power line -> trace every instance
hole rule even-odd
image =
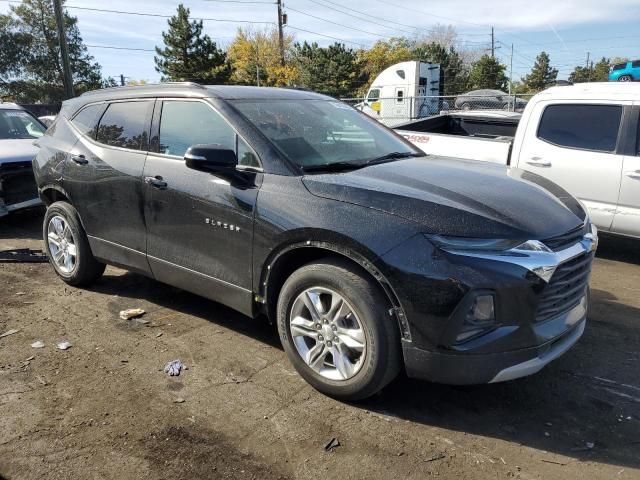
[[[172,18],[174,15],[167,15],[141,12],[105,9],[89,7],[85,7],[65,5],[64,8],[69,9],[98,12],[129,15],[162,18]],[[254,24],[274,24],[274,22],[230,19],[211,18],[203,17],[191,17],[192,19],[202,21],[237,23]],[[14,0],[0,0],[9,3],[23,3],[22,1]],[[263,3],[272,3],[270,2],[260,2]],[[216,0],[221,1],[223,0]]]
[[[382,38],[388,38],[388,36],[382,35],[372,32],[360,29],[336,22],[311,14],[305,12],[300,10],[298,10],[288,6],[287,9],[301,14],[307,16],[338,26],[352,30],[376,36]]]
[[[348,43],[356,45],[360,47],[367,47],[367,43],[357,42],[351,41],[332,36],[312,31],[304,29],[290,25],[286,25],[287,28],[289,28],[300,31],[332,39],[344,43]]]
[[[134,51],[151,52],[155,52],[155,49],[133,48],[135,47],[125,47],[115,46],[103,45],[85,44],[86,47],[96,48],[109,49],[121,50]]]

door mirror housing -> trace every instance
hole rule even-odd
[[[236,153],[233,150],[225,148],[218,144],[198,144],[190,146],[184,156],[185,163],[188,168],[202,171],[215,172],[221,172],[234,170],[238,164]]]

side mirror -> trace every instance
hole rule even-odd
[[[238,163],[236,154],[233,150],[227,149],[218,144],[198,144],[190,147],[186,152],[184,156],[185,163],[188,168],[202,171],[215,172],[220,172],[234,170]]]

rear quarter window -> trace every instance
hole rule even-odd
[[[613,66],[613,70],[615,71],[618,70],[622,70],[626,68],[627,64],[628,63],[619,63],[621,64],[616,64]]]
[[[110,104],[100,120],[97,130],[96,140],[100,143],[111,146],[136,150],[146,150],[148,145],[148,119],[150,110],[153,105],[153,101],[140,101],[132,102],[120,102]]]
[[[537,134],[538,138],[552,144],[563,147],[603,152],[612,152],[616,149],[623,108],[619,105],[560,104],[547,106],[542,115]]]
[[[100,112],[104,109],[104,105],[100,104],[95,104],[93,105],[88,105],[75,114],[71,121],[74,126],[80,131],[82,135],[86,135],[95,140],[98,119]]]

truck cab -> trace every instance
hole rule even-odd
[[[433,64],[417,61],[407,61],[390,66],[378,75],[372,84],[361,107],[364,112],[390,126],[436,114],[443,109],[440,99],[436,97],[440,94],[440,68],[439,64]]]

